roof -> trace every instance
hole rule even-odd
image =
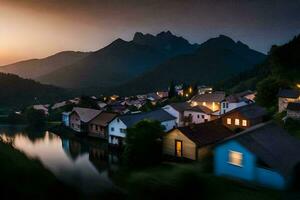
[[[205,123],[197,124],[192,126],[182,127],[178,127],[177,129],[194,142],[195,142],[198,147],[202,147],[208,145],[214,144],[217,142],[221,141],[226,138],[233,136],[235,133],[231,130],[223,125],[222,124],[219,120],[215,120]]]
[[[81,121],[86,122],[84,123],[88,122],[93,119],[103,111],[99,110],[93,109],[88,108],[74,107],[72,112],[76,112],[79,116]]]
[[[298,111],[300,111],[300,102],[290,102],[289,104],[288,102],[287,110]]]
[[[229,139],[229,140],[234,139],[236,140],[254,154],[265,163],[271,167],[277,170],[284,176],[288,176],[292,173],[293,169],[300,161],[300,141],[290,135],[282,128],[274,122],[268,122],[266,123],[260,124],[252,127],[248,129]]]
[[[300,90],[292,89],[280,89],[278,93],[278,97],[293,98],[298,98],[300,95]]]
[[[201,105],[193,106],[189,105],[191,104],[187,102],[182,102],[178,103],[172,103],[169,105],[179,112],[190,111],[200,112],[208,114],[211,114],[213,111],[206,107]]]
[[[240,97],[244,97],[248,95],[254,94],[256,93],[250,90],[248,90],[234,94]]]
[[[243,96],[241,96],[238,94],[234,94],[227,96],[225,99],[227,102],[232,103],[247,102],[247,103],[250,102],[248,103],[252,102],[252,101],[248,99]]]
[[[94,123],[95,123],[104,127],[106,127],[110,121],[111,121],[118,115],[114,113],[105,112],[103,112],[101,113],[92,120],[93,122]]]
[[[125,115],[119,116],[119,119],[128,127],[130,127],[143,120],[149,119],[147,120],[153,120],[161,122],[168,121],[176,119],[175,117],[171,115],[167,112],[162,109],[158,109],[158,110],[151,111],[149,112],[145,112],[134,114]]]
[[[267,114],[267,112],[265,108],[259,106],[254,103],[252,104],[250,104],[236,108],[224,114],[223,116],[225,116],[232,113],[237,112],[238,112],[246,118],[249,119],[254,119],[260,117],[266,116]]]
[[[191,100],[193,101],[200,102],[220,102],[224,100],[225,98],[225,92],[221,91],[214,91],[216,92],[202,94],[193,96]]]

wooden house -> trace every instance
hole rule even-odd
[[[173,156],[179,158],[184,158],[192,160],[201,160],[207,155],[211,153],[212,146],[216,143],[228,137],[232,136],[235,133],[223,125],[219,120],[215,120],[207,123],[198,124],[193,126],[179,127],[168,132],[163,136],[163,155]]]
[[[101,110],[92,109],[86,108],[74,107],[72,111],[69,116],[70,124],[70,128],[77,132],[83,133],[87,133],[88,131],[88,123],[102,112]]]
[[[287,107],[290,102],[295,102],[300,101],[300,90],[294,89],[280,89],[278,93],[278,112],[282,112],[286,110]]]
[[[88,136],[96,137],[106,139],[108,138],[108,124],[118,115],[114,113],[104,112],[102,112],[94,118],[88,122]]]
[[[223,125],[224,125],[233,130],[242,129],[246,129],[257,124],[262,123],[265,119],[267,113],[265,109],[255,104],[250,104],[245,106],[239,107],[230,111],[226,113],[221,117]]]
[[[300,141],[291,136],[283,129],[274,123],[272,121],[254,126],[218,144],[214,150],[214,173],[218,176],[222,176],[231,177],[249,182],[254,182],[264,186],[266,186],[278,189],[283,189],[292,184],[299,185],[300,163]]]

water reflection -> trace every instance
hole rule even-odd
[[[90,193],[97,192],[114,187],[114,185],[110,178],[110,175],[117,166],[118,156],[109,153],[107,144],[100,141],[86,139],[74,137],[60,136],[50,132],[32,132],[24,131],[23,127],[0,127],[0,137],[4,142],[11,143],[13,147],[25,153],[28,157],[40,160],[43,165],[57,176],[62,181],[77,187],[81,189],[83,192]]]

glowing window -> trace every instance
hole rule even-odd
[[[247,120],[242,120],[242,126],[247,126]]]
[[[240,120],[239,119],[235,119],[235,125],[239,126],[240,124]]]
[[[206,102],[203,102],[203,106],[206,106]]]
[[[242,167],[243,165],[243,154],[239,152],[229,150],[228,159],[228,163],[229,163],[233,165]]]
[[[227,124],[231,125],[229,124],[233,123],[231,122],[231,118],[227,118]]]

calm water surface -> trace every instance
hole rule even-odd
[[[74,136],[59,136],[49,131],[33,132],[25,131],[23,127],[0,126],[0,138],[5,142],[12,143],[13,147],[19,150],[25,154],[30,158],[37,159],[60,180],[73,186],[77,187],[84,192],[89,193],[99,192],[116,187],[115,186],[110,178],[112,173],[117,169],[118,157],[110,153],[109,154],[107,143],[94,139],[81,138]]]

